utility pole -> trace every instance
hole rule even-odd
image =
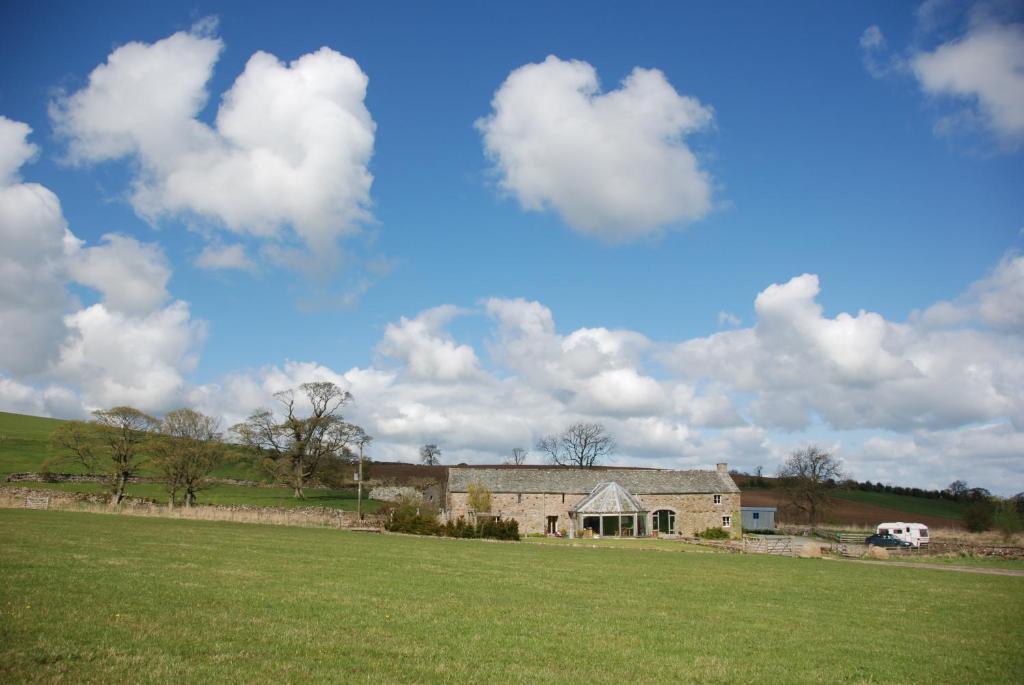
[[[361,504],[362,494],[363,470],[363,457],[364,441],[359,441],[359,459],[357,477],[358,488],[357,501],[357,513],[359,520],[363,519]]]

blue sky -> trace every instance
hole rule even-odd
[[[813,440],[837,450],[855,476],[942,487],[955,476],[1007,491],[1023,490],[1024,399],[1014,383],[1021,364],[1024,195],[1021,13],[1009,2],[967,5],[835,4],[538,3],[425,5],[421,3],[253,3],[4,5],[0,12],[0,116],[30,126],[35,155],[17,166],[12,183],[39,184],[59,198],[63,220],[82,246],[43,285],[54,293],[49,321],[7,326],[37,333],[39,354],[27,360],[22,336],[0,351],[0,408],[62,415],[128,401],[158,413],[187,402],[232,421],[268,399],[280,385],[327,376],[353,389],[352,415],[378,436],[379,458],[409,458],[424,441],[439,442],[453,458],[487,462],[572,420],[603,420],[617,436],[621,463],[776,465],[789,450]],[[206,140],[258,176],[260,138],[303,129],[318,100],[268,125],[258,104],[294,62],[324,46],[339,58],[306,74],[306,84],[342,73],[345,58],[368,80],[364,97],[344,104],[364,112],[363,138],[332,134],[330,121],[296,144],[326,156],[323,169],[373,175],[362,191],[317,172],[282,177],[294,190],[280,199],[203,173],[173,150],[176,135],[199,151]],[[220,52],[198,66],[205,106],[172,120],[146,104],[165,97],[173,110],[174,88],[146,90],[118,80],[116,107],[89,76],[123,46],[137,44],[118,77],[176,33],[184,37],[155,79],[172,79],[204,48]],[[222,100],[259,50],[278,58],[281,71],[252,72],[260,91],[236,120],[244,145],[216,120]],[[522,314],[531,302],[552,315],[554,338],[526,343]],[[246,255],[245,269],[199,266],[201,253],[232,247]],[[122,354],[151,360],[129,370],[104,357],[100,330],[123,344]],[[801,303],[755,308],[755,299],[775,283]],[[762,370],[779,359],[808,369],[803,380]],[[585,95],[564,82],[590,73],[601,85]],[[267,226],[247,208],[264,203],[282,216]],[[137,350],[151,337],[179,342],[163,353]],[[181,178],[201,179],[186,198],[169,189]],[[745,376],[728,355],[762,360]],[[141,182],[152,190],[148,211],[132,192]],[[648,89],[622,86],[639,67]],[[600,353],[581,363],[578,338]],[[341,196],[358,210],[322,210]],[[78,311],[106,322],[59,321]],[[138,331],[136,337],[119,335],[113,317]],[[7,294],[10,322],[24,308]],[[948,406],[943,394],[964,397],[965,407]],[[165,279],[151,294],[137,284]],[[103,242],[113,232],[133,242]]]

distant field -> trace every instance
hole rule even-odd
[[[823,523],[827,526],[854,525],[872,527],[884,521],[910,521],[923,523],[934,528],[953,528],[962,527],[962,505],[943,501],[888,493],[871,493],[847,490],[838,490],[833,493],[833,502],[826,512]],[[747,489],[742,491],[741,500],[743,506],[782,506],[782,490],[770,488],[766,489]]]
[[[1004,683],[1017,680],[1024,667],[1019,637],[1024,633],[1024,579],[873,565],[741,555],[650,552],[377,535],[325,530],[44,511],[0,510],[0,681],[135,682],[467,682],[478,683],[875,682]],[[884,608],[871,600],[882,586],[901,589],[886,595]]]

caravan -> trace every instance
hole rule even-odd
[[[916,548],[929,543],[929,532],[927,526],[917,523],[891,522],[889,523],[882,523],[877,526],[876,533],[882,535],[888,534],[898,539],[909,543]]]

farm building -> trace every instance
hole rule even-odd
[[[740,491],[728,473],[726,464],[719,464],[716,470],[682,470],[536,467],[468,468],[449,468],[445,499],[445,514],[449,519],[486,515],[517,519],[521,533],[562,533],[574,536],[589,534],[638,537],[653,534],[693,535],[708,528],[721,527],[736,535],[740,533]],[[491,492],[491,512],[475,512],[468,506],[470,485],[481,486]]]
[[[742,527],[744,531],[770,530],[774,530],[775,526],[775,516],[777,511],[777,507],[768,507],[749,506],[741,508]]]

